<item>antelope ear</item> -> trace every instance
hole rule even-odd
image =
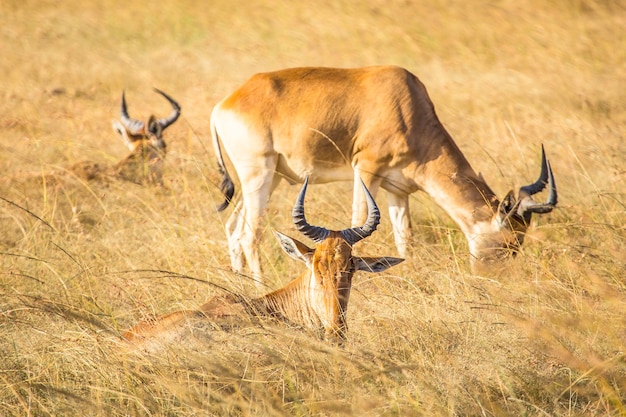
[[[510,190],[500,204],[498,210],[499,215],[503,217],[507,215],[516,209],[516,200],[514,195],[513,190]]]
[[[405,259],[401,258],[389,257],[356,257],[356,270],[368,272],[381,272],[387,269],[404,261]]]
[[[128,132],[122,123],[116,120],[113,120],[112,123],[113,130],[117,132],[121,137],[124,143],[131,151],[135,149],[134,148],[133,142],[130,138],[128,134]]]
[[[287,236],[275,230],[274,233],[280,243],[282,248],[291,258],[304,262],[307,266],[310,265],[314,251],[315,250],[310,248],[301,242],[297,240]]]

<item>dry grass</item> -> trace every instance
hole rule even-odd
[[[492,2],[337,1],[276,3],[272,1],[52,2],[7,0],[0,4],[0,306],[0,415],[121,415],[341,415],[626,416],[626,197],[626,95],[626,10],[622,2],[529,0]],[[412,196],[413,222],[416,226],[411,259],[385,274],[357,276],[349,313],[349,342],[341,350],[318,341],[306,333],[270,323],[245,323],[227,330],[207,326],[191,329],[185,341],[152,353],[128,352],[118,340],[122,330],[149,316],[199,304],[220,290],[213,283],[250,294],[250,280],[230,273],[223,226],[226,216],[212,210],[219,199],[216,168],[209,142],[208,117],[213,104],[255,72],[302,65],[355,66],[385,63],[401,64],[419,75],[428,87],[440,117],[476,169],[483,172],[499,195],[536,177],[540,142],[546,145],[560,189],[559,209],[536,220],[522,255],[491,276],[475,276],[468,271],[466,242],[451,220],[425,196]],[[154,112],[166,115],[170,108],[149,89],[154,86],[171,93],[184,107],[181,120],[167,130],[166,190],[120,182],[87,182],[64,171],[79,159],[111,164],[123,158],[126,150],[110,128],[122,89],[126,89],[130,112],[140,119]],[[282,185],[272,200],[262,249],[270,286],[275,289],[302,268],[281,255],[269,232],[270,226],[295,236],[288,216],[297,188]],[[349,220],[349,183],[310,188],[310,218],[329,227],[344,227]],[[394,256],[388,219],[384,218],[381,228],[359,251]]]

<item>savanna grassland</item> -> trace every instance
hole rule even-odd
[[[440,1],[391,0],[295,2],[257,1],[1,1],[0,8],[0,416],[203,416],[207,415],[502,416],[626,416],[626,5],[620,1]],[[193,328],[182,342],[166,344],[156,351],[132,351],[120,341],[121,332],[139,321],[169,311],[195,307],[224,288],[246,294],[256,293],[249,277],[231,273],[223,225],[233,209],[217,214],[219,178],[208,130],[211,107],[254,73],[302,65],[349,67],[395,63],[417,74],[427,87],[441,120],[474,167],[499,195],[535,180],[540,170],[540,145],[544,144],[558,183],[559,205],[552,213],[535,217],[521,255],[488,274],[471,273],[466,240],[451,219],[424,194],[410,197],[414,232],[409,259],[384,273],[356,275],[348,313],[349,339],[343,348],[329,345],[300,330],[265,321],[243,322],[231,329]],[[172,108],[151,87],[170,93],[182,106],[182,117],[164,133],[168,147],[163,188],[118,180],[88,181],[68,169],[81,160],[112,166],[129,152],[111,129],[111,120],[118,117],[122,89],[133,117],[166,116]],[[268,290],[280,287],[304,268],[283,255],[271,234],[272,227],[299,239],[289,216],[298,189],[284,183],[272,198],[261,245]],[[351,182],[309,187],[306,212],[311,222],[331,228],[348,227],[351,215]],[[377,198],[384,215],[378,232],[354,249],[363,254],[396,256],[383,192]]]

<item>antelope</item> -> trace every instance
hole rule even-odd
[[[210,121],[212,139],[222,180],[220,188],[226,199],[216,210],[223,211],[233,198],[235,186],[225,166],[222,147],[233,165],[241,185],[241,198],[226,224],[226,230],[232,267],[236,271],[242,271],[246,261],[255,278],[260,281],[262,275],[258,247],[261,220],[271,195],[283,178],[290,184],[298,183],[308,176],[312,183],[353,180],[352,225],[359,224],[364,215],[364,196],[357,184],[361,178],[375,198],[380,187],[387,191],[389,211],[396,246],[400,256],[405,257],[411,232],[408,196],[421,189],[447,212],[464,233],[468,243],[472,266],[504,258],[518,251],[530,222],[532,213],[549,213],[557,203],[557,191],[551,168],[542,147],[541,175],[535,183],[519,188],[517,198],[511,190],[501,202],[481,175],[477,174],[439,120],[425,87],[416,76],[405,69],[393,65],[347,69],[315,67],[295,68],[256,74],[214,107]],[[549,195],[545,202],[537,202],[531,197],[542,190],[549,184]]]
[[[163,131],[177,120],[181,112],[181,107],[175,100],[161,90],[154,88],[154,91],[163,96],[171,105],[174,111],[166,118],[157,118],[151,115],[146,123],[129,117],[124,91],[122,95],[120,109],[120,121],[112,121],[113,129],[119,134],[131,153],[114,167],[109,174],[128,180],[140,182],[144,179],[148,182],[162,185],[162,166],[166,151],[166,144],[163,138]]]
[[[282,288],[260,297],[251,299],[233,294],[215,297],[195,310],[177,311],[148,322],[142,322],[124,333],[124,339],[134,344],[139,344],[157,337],[161,340],[175,334],[185,321],[191,319],[205,319],[216,320],[241,315],[270,317],[304,327],[318,333],[321,338],[333,342],[341,343],[345,341],[347,332],[346,315],[353,277],[355,271],[380,272],[405,260],[392,257],[360,257],[352,254],[352,247],[358,242],[368,237],[374,232],[380,221],[380,212],[372,196],[362,183],[367,205],[367,218],[362,226],[336,231],[308,224],[305,216],[304,201],[308,182],[306,178],[293,208],[292,217],[298,231],[315,242],[316,246],[312,248],[297,240],[279,232],[275,232],[283,250],[291,257],[306,264],[307,270]]]
[[[167,99],[173,107],[173,111],[169,117],[160,119],[150,116],[147,123],[129,117],[124,91],[122,94],[120,112],[120,121],[113,121],[113,129],[120,134],[124,142],[131,151],[129,155],[114,165],[102,164],[88,160],[75,163],[69,167],[58,168],[44,173],[39,172],[8,179],[10,183],[17,180],[28,182],[35,181],[40,184],[41,180],[50,185],[62,183],[66,179],[74,177],[87,180],[106,181],[110,179],[120,179],[140,183],[155,183],[163,186],[162,175],[163,162],[166,150],[166,145],[163,139],[163,131],[177,120],[180,115],[181,109],[178,103],[162,91],[155,89],[155,91]]]

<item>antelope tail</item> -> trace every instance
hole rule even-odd
[[[212,141],[217,159],[218,167],[220,173],[222,177],[222,180],[220,186],[220,190],[226,199],[220,205],[216,207],[216,211],[220,212],[226,209],[230,203],[235,191],[235,186],[226,168],[222,154],[218,136],[213,117],[211,119],[210,125]]]

